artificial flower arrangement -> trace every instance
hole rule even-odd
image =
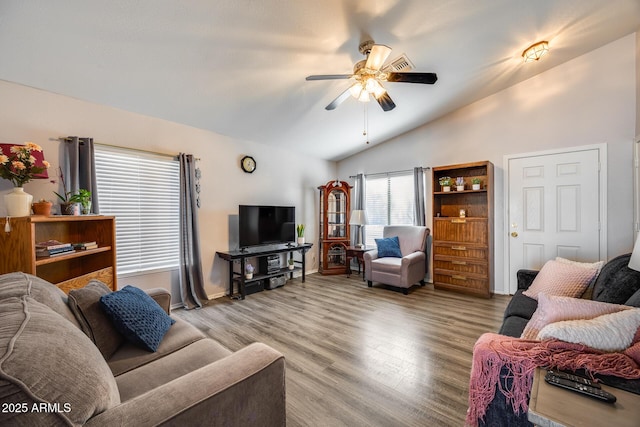
[[[15,187],[21,187],[26,183],[32,180],[36,175],[41,173],[51,165],[45,160],[41,161],[43,166],[36,166],[36,159],[32,154],[33,151],[41,152],[42,148],[38,145],[29,141],[25,145],[17,145],[10,147],[10,153],[4,153],[0,147],[0,176],[4,179],[10,180]]]

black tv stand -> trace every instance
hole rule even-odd
[[[305,254],[313,245],[309,243],[298,245],[289,243],[289,244],[279,247],[252,248],[250,251],[244,248],[237,250],[225,252],[216,252],[217,256],[224,260],[229,262],[229,296],[233,299],[245,299],[246,295],[246,283],[267,279],[273,277],[289,274],[292,280],[294,271],[302,271],[301,281],[305,282],[306,265],[305,260]],[[244,273],[246,262],[246,258],[259,257],[283,253],[289,253],[289,258],[293,259],[293,252],[301,252],[302,256],[302,261],[296,261],[299,265],[292,270],[285,268],[270,273],[266,272],[254,272],[252,279],[246,279]],[[234,271],[234,264],[239,259],[240,268],[239,272]],[[234,282],[238,282],[238,288],[239,294],[234,294]]]

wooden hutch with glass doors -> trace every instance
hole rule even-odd
[[[319,270],[321,274],[347,274],[347,248],[350,244],[350,229],[349,225],[350,203],[350,191],[352,187],[347,182],[335,180],[329,182],[325,185],[318,187],[319,192],[320,220],[319,229],[320,259]]]

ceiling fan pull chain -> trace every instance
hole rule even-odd
[[[363,136],[366,136],[366,144],[369,144],[368,131],[368,103],[365,103],[363,107],[364,109],[364,125]]]

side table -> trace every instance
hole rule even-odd
[[[362,274],[361,273],[361,263],[363,267],[364,267],[364,264],[363,256],[365,252],[375,249],[374,247],[364,247],[348,246],[346,250],[347,277],[350,277],[351,273],[352,273],[350,263],[352,258],[356,258],[358,265],[358,275]],[[362,272],[363,280],[364,282],[364,269],[362,267]]]
[[[541,427],[610,426],[622,427],[627,426],[637,426],[640,418],[640,396],[623,390],[602,385],[603,389],[615,395],[617,399],[616,403],[610,404],[567,390],[547,384],[544,379],[547,370],[537,368],[534,375],[533,385],[530,397],[528,416],[529,421]]]

